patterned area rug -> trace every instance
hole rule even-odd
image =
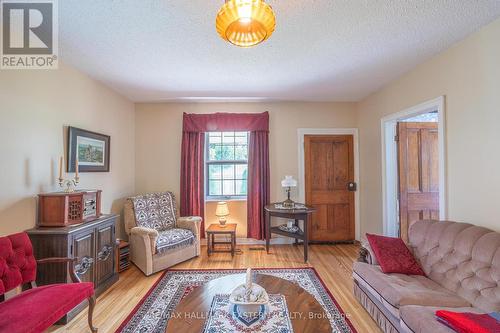
[[[246,272],[242,270],[167,270],[156,283],[117,330],[116,333],[164,333],[169,319],[180,301],[184,297],[195,288],[209,281],[232,274],[240,274]],[[347,333],[356,332],[352,325],[338,304],[313,268],[303,268],[293,269],[288,268],[284,269],[255,269],[256,274],[265,274],[277,277],[296,283],[316,298],[328,315],[333,333]]]

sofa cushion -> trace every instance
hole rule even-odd
[[[467,299],[473,306],[488,312],[500,311],[500,233],[494,232],[488,229],[469,224],[443,221],[417,221],[409,228],[409,245],[412,249],[415,256],[420,262],[427,276],[449,290],[463,298]]]
[[[0,332],[19,333],[28,333],[43,332],[77,305],[94,294],[93,283],[70,283],[68,284],[56,284],[38,287],[24,292],[0,304]]]
[[[178,228],[174,228],[169,230],[159,231],[156,243],[156,248],[158,253],[162,253],[169,250],[176,248],[182,247],[193,244],[195,237],[191,230]]]
[[[376,235],[366,234],[367,239],[374,254],[384,273],[396,273],[412,275],[426,275],[404,242],[400,238],[396,238]]]
[[[381,299],[397,308],[406,305],[416,305],[462,307],[470,306],[469,302],[447,290],[435,282],[424,276],[418,275],[409,275],[393,273],[394,274],[384,274],[379,266],[366,264],[367,263],[356,262],[353,267],[355,279],[362,279],[362,282],[366,284],[380,295]]]
[[[419,333],[426,333],[430,332],[437,333],[454,333],[456,332],[444,324],[439,322],[434,313],[439,310],[446,310],[458,312],[482,313],[480,309],[471,307],[448,308],[446,307],[432,307],[422,306],[408,305],[400,307],[400,319],[403,327],[405,326],[411,330],[410,332]]]
[[[176,227],[176,215],[175,196],[170,192],[163,192],[159,193],[151,193],[130,198],[133,204],[137,226],[144,227],[161,231],[170,229]]]

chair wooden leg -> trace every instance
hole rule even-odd
[[[88,298],[89,307],[88,312],[88,323],[89,327],[93,333],[97,333],[98,331],[98,329],[94,327],[92,321],[93,313],[96,301],[95,302],[95,297],[93,294],[92,296]]]

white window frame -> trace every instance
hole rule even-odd
[[[248,160],[231,160],[209,161],[209,134],[212,132],[206,132],[205,135],[205,193],[205,199],[207,202],[216,201],[246,201],[248,193],[244,195],[209,195],[210,191],[209,184],[210,181],[209,176],[209,165],[225,165],[229,164],[234,165],[248,165]],[[226,133],[229,132],[245,132],[243,131],[213,131],[216,132]],[[247,148],[249,145],[249,137],[250,133],[247,131]],[[247,183],[248,181],[248,174],[247,176]],[[248,191],[248,185],[247,187],[247,193]],[[247,155],[248,158],[248,152]]]

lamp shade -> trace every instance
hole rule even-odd
[[[297,180],[293,179],[293,176],[285,176],[285,180],[284,178],[281,183],[282,185],[282,187],[296,187],[297,185]]]
[[[275,30],[276,22],[275,15],[270,5],[266,4],[264,0],[226,0],[226,2],[221,8],[216,19],[216,27],[219,34],[223,39],[237,46],[244,47],[250,47],[258,44],[269,38]]]
[[[228,207],[227,202],[219,202],[217,205],[216,212],[216,216],[220,217],[224,217],[229,215],[229,211]]]

